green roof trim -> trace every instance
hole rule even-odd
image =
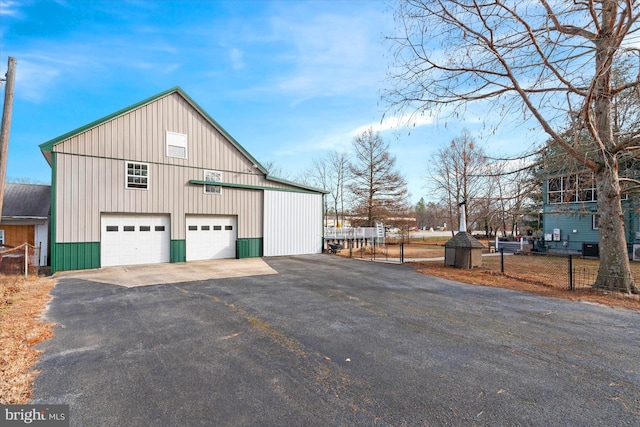
[[[269,172],[236,140],[197,103],[178,86],[176,86],[113,113],[59,136],[39,145],[39,147],[49,162],[49,157],[44,153],[52,152],[54,145],[98,126],[104,123],[116,118],[173,93],[176,93],[180,95],[230,141],[249,159],[257,166],[260,171],[266,175]]]
[[[266,186],[258,186],[243,184],[239,184],[218,182],[212,181],[194,180],[190,180],[188,183],[198,185],[212,185],[230,188],[236,188],[258,190],[267,190],[276,191],[293,192],[315,194],[326,194],[325,191],[302,186],[298,184],[292,183],[290,185],[296,186],[298,189],[292,188],[268,187]],[[268,176],[267,179],[272,180]]]

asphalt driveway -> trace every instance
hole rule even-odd
[[[128,288],[71,278],[60,279],[46,317],[57,324],[54,338],[38,346],[42,350],[32,403],[70,403],[71,426],[141,426],[394,425],[509,425],[640,426],[640,314],[634,311],[540,297],[508,290],[467,285],[417,274],[408,266],[371,263],[324,255],[264,259],[278,274]]]

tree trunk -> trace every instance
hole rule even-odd
[[[617,168],[602,167],[596,173],[599,220],[599,242],[600,248],[605,249],[600,251],[600,261],[598,274],[594,287],[599,289],[614,290],[630,293],[639,293],[632,276],[630,266],[624,229],[624,218],[622,210],[620,190]]]
[[[598,201],[599,223],[600,262],[598,274],[594,288],[616,290],[632,293],[638,293],[631,272],[625,236],[624,220],[621,201],[621,191],[618,173],[618,161],[612,149],[616,146],[612,124],[612,102],[611,75],[612,59],[616,41],[612,34],[613,29],[612,24],[615,20],[616,2],[605,0],[602,4],[601,28],[595,41],[596,52],[595,57],[596,72],[595,79],[595,89],[593,93],[593,117],[587,116],[587,124],[596,124],[596,132],[593,136],[600,146],[598,163],[595,174]]]

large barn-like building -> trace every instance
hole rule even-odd
[[[180,88],[176,87],[39,145],[52,170],[51,189],[51,271],[85,269],[120,265],[175,262],[220,258],[236,258],[321,253],[323,245],[322,203],[323,191],[270,177],[267,170]]]

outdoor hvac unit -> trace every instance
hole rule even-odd
[[[634,244],[633,247],[633,258],[632,256],[633,261],[640,261],[640,244]]]

